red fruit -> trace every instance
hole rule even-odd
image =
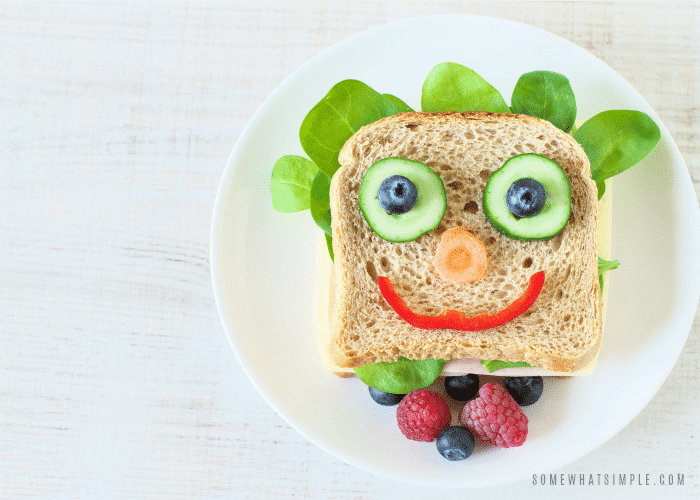
[[[449,408],[442,395],[423,389],[419,389],[405,396],[399,404],[397,410],[397,418],[399,429],[409,440],[430,442],[436,440],[441,431],[449,424],[451,417]]]
[[[504,387],[491,383],[483,385],[479,391],[479,397],[467,403],[460,414],[459,421],[466,427],[478,438],[498,447],[504,448],[521,446],[527,437],[528,429],[528,419],[513,398]]]

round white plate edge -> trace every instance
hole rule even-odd
[[[348,456],[343,451],[328,447],[316,441],[307,433],[303,431],[303,425],[281,411],[251,376],[245,361],[239,354],[234,345],[232,332],[236,330],[223,314],[221,305],[222,295],[217,283],[217,276],[220,276],[216,258],[216,221],[220,218],[224,203],[223,189],[234,173],[232,166],[236,157],[238,145],[244,142],[254,126],[255,119],[268,104],[274,100],[276,95],[293,77],[301,72],[314,58],[303,65],[288,77],[263,103],[243,131],[229,158],[217,192],[210,238],[211,271],[216,303],[229,343],[237,358],[252,383],[267,402],[279,415],[306,438],[331,454],[369,473],[378,474],[396,481],[405,482],[407,477],[393,475],[389,470],[378,472],[370,465]],[[683,168],[679,175],[685,175],[684,188],[687,188],[683,200],[688,201],[688,189],[691,199],[695,199],[689,175],[678,150],[666,128],[647,103],[651,115],[660,125],[662,132],[662,140],[666,141],[671,148],[672,152]],[[606,434],[599,443],[564,463],[558,463],[556,467],[563,467],[592,452],[622,430],[650,401],[664,382],[665,378],[660,380],[647,401],[639,401],[638,407],[623,426]],[[353,36],[330,47],[316,57],[320,56],[345,44],[351,43],[353,39],[372,31],[380,30],[387,25],[382,25]],[[686,335],[677,347],[677,352],[673,362],[668,367],[668,375],[682,349],[694,315],[690,315],[687,319]],[[700,247],[700,218],[695,205],[695,231],[692,230]],[[553,36],[557,36],[543,30],[512,21],[495,18],[485,18],[493,21],[517,24]],[[454,483],[445,485],[428,481],[415,481],[414,483],[422,486],[455,487]],[[480,16],[430,16],[430,18],[478,18],[485,19]],[[482,484],[461,484],[460,487],[482,487],[494,485],[496,483]],[[694,302],[696,305],[700,294],[700,284],[698,284]],[[417,20],[413,18],[390,24],[410,23]],[[622,77],[609,68],[614,73],[627,85],[632,88]],[[695,275],[700,275],[700,266],[696,266]],[[576,46],[567,40],[557,37],[568,44]],[[642,96],[637,93],[638,97],[646,103]],[[514,478],[515,482],[524,478]],[[577,46],[578,50],[584,50]]]

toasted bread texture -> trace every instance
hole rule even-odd
[[[332,312],[329,351],[333,362],[342,367],[355,367],[382,361],[393,361],[402,356],[411,359],[451,359],[469,357],[525,362],[555,371],[572,372],[586,365],[598,352],[602,332],[601,299],[597,267],[597,189],[590,175],[590,164],[581,146],[570,136],[545,121],[530,116],[480,112],[466,113],[414,113],[397,114],[362,128],[347,141],[339,155],[340,168],[333,177],[330,194],[336,286]],[[558,235],[547,241],[516,241],[501,234],[490,225],[482,212],[482,194],[488,177],[510,157],[525,153],[537,153],[556,161],[566,172],[572,189],[570,221]],[[394,243],[383,240],[370,229],[358,206],[358,194],[365,171],[375,162],[386,157],[400,157],[424,162],[441,176],[446,189],[447,209],[439,227],[409,242]],[[404,321],[386,302],[377,287],[377,276],[388,276],[399,294],[416,313],[436,315],[449,308],[473,316],[483,313],[495,314],[519,297],[527,287],[530,277],[537,271],[545,271],[545,284],[536,302],[523,314],[500,327],[474,332],[417,329]],[[441,234],[455,225],[465,228],[482,241],[487,249],[488,268],[483,279],[462,286],[443,282],[432,264]]]

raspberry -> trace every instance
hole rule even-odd
[[[522,445],[527,437],[528,429],[528,420],[516,402],[504,387],[492,383],[488,383],[483,385],[479,391],[479,397],[467,403],[460,414],[459,421],[466,427],[473,432],[475,436],[489,443],[502,448],[514,447]]]
[[[447,404],[441,395],[424,389],[420,389],[410,393],[402,399],[397,409],[397,418],[399,429],[409,440],[430,442],[436,440],[441,431],[448,425],[451,419],[451,414]]]

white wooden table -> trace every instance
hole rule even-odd
[[[0,4],[0,499],[39,498],[230,498],[377,499],[470,498],[475,494],[492,497],[652,498],[700,496],[700,378],[698,314],[677,365],[655,397],[634,421],[601,448],[557,473],[616,473],[684,475],[684,486],[602,486],[548,487],[522,483],[477,492],[435,491],[402,485],[367,474],[335,459],[303,438],[266,404],[242,371],[228,345],[216,311],[209,274],[209,227],[218,183],[228,157],[244,126],[267,96],[299,66],[329,46],[367,28],[408,17],[445,13],[483,14],[517,20],[551,31],[585,48],[614,68],[648,100],[672,134],[689,168],[697,194],[700,189],[700,4],[477,3],[351,3],[90,3]]]

